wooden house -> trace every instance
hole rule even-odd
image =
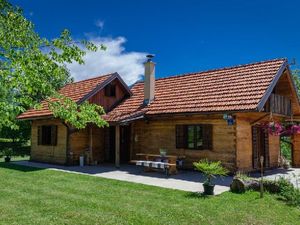
[[[103,106],[107,113],[104,117],[109,123],[110,127],[100,128],[90,125],[81,130],[77,130],[53,116],[45,102],[40,110],[32,109],[21,114],[18,119],[32,121],[31,148],[31,160],[38,161],[71,165],[78,164],[80,154],[86,156],[88,164],[100,164],[106,162],[114,163],[118,166],[136,158],[136,153],[150,153],[159,154],[159,149],[166,149],[169,155],[185,155],[184,167],[191,168],[193,162],[206,158],[210,160],[219,160],[232,171],[249,171],[259,169],[259,156],[264,156],[264,167],[269,168],[278,167],[280,158],[280,137],[264,132],[260,124],[264,122],[292,120],[300,120],[300,111],[299,98],[289,70],[288,62],[284,59],[279,59],[201,72],[178,75],[165,78],[155,79],[155,63],[149,58],[145,65],[145,77],[144,82],[138,82],[129,89],[120,76],[116,73],[68,84],[59,91],[79,104],[84,101],[98,104]],[[292,136],[293,146],[293,166],[300,167],[300,134]]]

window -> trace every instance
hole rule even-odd
[[[116,95],[116,85],[112,84],[108,84],[105,88],[105,96],[110,97],[115,97]]]
[[[38,145],[49,145],[53,146],[57,145],[57,126],[53,125],[48,125],[46,126],[39,126],[38,129]]]
[[[212,125],[206,124],[198,124],[196,125],[176,125],[176,148],[181,148],[194,149],[198,150],[205,149],[211,150],[212,148]]]

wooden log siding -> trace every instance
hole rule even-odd
[[[66,162],[67,135],[67,129],[60,120],[52,119],[54,120],[36,120],[32,121],[31,134],[31,155],[30,159],[34,161],[46,162],[50,163],[61,164],[65,164]],[[52,145],[39,145],[38,141],[39,137],[39,130],[41,130],[41,126],[52,126],[58,130],[55,132],[53,129],[52,134],[57,133],[57,140],[53,139]]]
[[[290,116],[292,112],[292,106],[291,99],[285,96],[280,95],[276,94],[271,94],[269,102],[269,107],[267,107],[267,111],[270,112],[283,115]]]
[[[253,132],[251,123],[262,115],[258,113],[254,114],[255,113],[237,113],[236,116],[236,160],[237,170],[245,172],[250,171],[258,167],[253,161],[257,156],[253,155],[253,145],[252,138]],[[269,151],[268,158],[268,163],[270,167],[277,167],[279,159],[280,153],[280,137],[268,134],[265,134],[269,136],[267,137],[265,145],[268,146]]]
[[[253,153],[252,158],[253,162],[252,160],[253,167],[254,169],[258,169],[259,167],[259,153],[258,151],[259,145],[257,137],[258,135],[258,128],[256,127],[252,127],[252,145]]]
[[[104,143],[104,139],[105,137],[103,128],[99,128],[94,126],[91,126],[84,129],[79,130],[70,134],[69,143],[73,158],[73,164],[76,164],[75,165],[79,163],[79,158],[81,155],[85,155],[86,151],[91,150],[91,152],[90,158],[94,161],[90,161],[91,164],[94,164],[95,162],[100,163],[104,161],[105,156]]]
[[[299,169],[300,165],[300,134],[296,134],[292,136],[293,151],[292,166],[294,167],[298,167]]]
[[[137,121],[132,124],[132,129],[133,141],[132,146],[131,159],[136,159],[134,154],[139,153],[159,154],[159,149],[163,148],[167,150],[167,154],[174,155],[185,155],[186,157],[184,164],[185,168],[193,168],[192,163],[201,159],[206,158],[210,160],[218,160],[222,161],[223,165],[233,171],[235,168],[235,151],[236,147],[235,126],[228,126],[226,121],[222,119],[221,113],[220,115],[202,116],[193,116],[178,118],[164,118],[160,120],[142,121]],[[213,127],[212,132],[212,150],[204,149],[200,151],[186,148],[176,148],[176,125],[187,125],[189,124],[209,124]]]

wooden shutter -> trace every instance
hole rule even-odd
[[[202,130],[203,136],[203,149],[213,150],[212,149],[212,143],[213,135],[212,131],[213,127],[211,124],[206,124],[202,125],[203,132]]]
[[[258,131],[258,127],[252,127],[252,145],[253,157],[252,161],[254,170],[255,169],[257,169],[259,165],[258,166],[259,162],[259,148]]]
[[[58,126],[54,125],[52,126],[51,127],[51,145],[56,146],[57,144],[57,127]]]
[[[42,143],[42,126],[38,126],[37,129],[38,127],[37,138],[38,145],[41,145]]]
[[[187,126],[183,125],[176,125],[176,148],[186,148],[187,144]]]

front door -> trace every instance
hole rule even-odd
[[[259,169],[260,167],[260,159],[262,155],[264,158],[264,162],[263,164],[264,168],[268,168],[269,166],[269,142],[268,133],[264,131],[264,129],[258,126],[253,126],[252,129],[252,138],[253,158],[253,168],[255,169]]]
[[[123,163],[128,163],[130,160],[130,145],[131,129],[130,125],[126,125],[128,126],[120,126],[120,162]]]

